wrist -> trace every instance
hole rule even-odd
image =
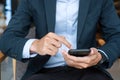
[[[99,60],[98,64],[102,64],[108,60],[105,54],[106,53],[102,53],[104,52],[98,49],[98,51],[101,55],[102,57],[100,61]]]
[[[24,58],[30,58],[30,48],[32,44],[36,39],[29,39],[25,44],[23,49],[22,56]]]
[[[31,45],[30,49],[30,53],[36,53],[37,51],[37,47],[36,49],[37,43],[40,41],[36,39],[37,40],[33,41],[33,43]]]

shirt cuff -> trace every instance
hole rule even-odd
[[[35,54],[30,54],[30,48],[32,44],[36,39],[29,39],[25,44],[23,49],[23,53],[22,57],[25,58],[29,58],[34,57],[38,54],[34,53]]]
[[[109,57],[108,56],[103,50],[99,49],[97,50],[100,51],[107,59],[108,61]]]
[[[108,56],[103,50],[99,49],[98,48],[98,52],[102,55],[102,58],[100,62],[99,63],[101,64],[109,60],[109,57]]]

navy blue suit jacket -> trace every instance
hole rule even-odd
[[[106,67],[110,67],[113,63],[120,55],[120,20],[117,14],[116,13],[113,3],[113,0],[80,0],[79,12],[78,16],[77,37],[77,49],[86,48],[96,47],[96,38],[97,24],[100,23],[103,32],[103,36],[106,42],[106,44],[101,47],[98,47],[102,50],[108,55],[109,59],[108,63],[104,66]],[[31,23],[34,23],[36,32],[36,38],[40,39],[41,38],[47,34],[49,32],[54,32],[55,23],[56,5],[56,0],[20,0],[20,3],[17,10],[15,14],[12,18],[7,28],[2,36],[0,40],[0,48],[3,53],[5,53],[5,55],[9,56],[18,60],[24,61],[24,59],[22,57],[22,53],[24,45],[28,39],[29,38],[25,38],[29,31]],[[25,77],[27,77],[31,75],[40,70],[45,63],[49,58],[51,56],[43,56],[37,55],[36,57],[29,60],[29,63],[28,68],[26,72]]]

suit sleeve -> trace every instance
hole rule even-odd
[[[103,36],[104,40],[105,38],[106,44],[99,48],[102,50],[108,55],[109,59],[107,63],[103,65],[108,68],[109,67],[111,67],[115,60],[117,60],[118,57],[120,57],[120,20],[116,12],[116,10],[113,4],[113,0],[103,0],[104,4],[103,2],[103,6],[102,8],[100,20],[102,26]]]
[[[4,32],[0,39],[0,49],[5,55],[9,56],[18,60],[22,60],[22,54],[23,48],[25,44],[28,39],[24,37],[28,34],[28,33],[32,20],[31,15],[31,11],[29,9],[30,5],[29,7],[29,2],[26,2],[29,0],[20,0],[20,2],[16,12],[10,21],[8,25],[6,30]]]

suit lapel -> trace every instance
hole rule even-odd
[[[45,2],[45,6],[46,16],[47,20],[48,32],[54,32],[55,24],[56,9],[56,0],[44,0]],[[90,1],[91,0],[80,0],[79,12],[78,19],[78,27],[77,31],[78,29],[77,34],[77,41],[79,41],[82,31],[82,29],[83,29],[86,18],[88,12]]]
[[[80,0],[80,4],[79,2],[80,6],[79,7],[78,20],[78,27],[77,31],[78,29],[77,34],[77,41],[79,42],[82,31],[82,29],[83,29],[86,18],[88,12],[90,1],[91,0]]]
[[[47,20],[48,32],[54,32],[55,25],[55,21],[56,11],[56,0],[44,0],[45,2],[45,6],[46,16]]]

